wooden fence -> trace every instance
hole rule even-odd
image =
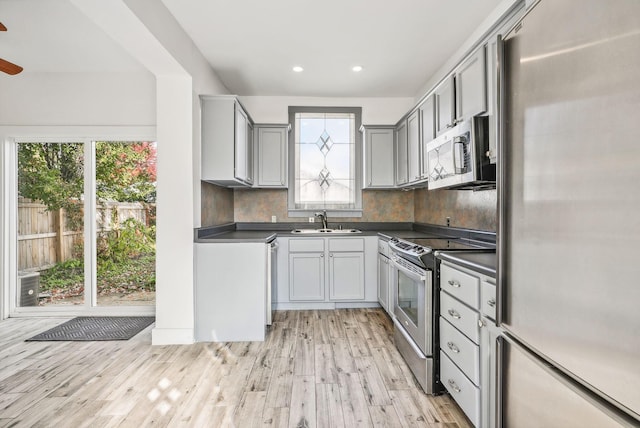
[[[67,218],[67,214],[64,209],[49,211],[44,204],[26,199],[21,199],[18,204],[18,269],[31,271],[40,270],[70,259],[82,257],[82,251],[84,236],[84,232],[81,226],[75,230],[69,230]],[[152,221],[149,207],[139,203],[115,202],[108,202],[98,205],[96,215],[97,229],[98,233],[119,228],[118,224],[129,218],[133,218],[147,225]]]

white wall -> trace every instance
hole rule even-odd
[[[488,36],[497,22],[514,7],[520,3],[524,5],[524,0],[503,0],[475,30],[467,39],[450,57],[434,75],[429,77],[425,83],[418,92],[415,97],[414,104],[418,104],[424,96],[432,89],[469,54],[476,43],[485,36]]]
[[[0,125],[87,125],[91,126],[98,125],[118,126],[125,125],[155,125],[156,121],[155,77],[149,72],[125,73],[30,73],[26,71],[18,75],[0,78]]]
[[[362,107],[362,118],[363,124],[372,125],[394,125],[413,105],[415,100],[410,97],[386,98],[328,98],[312,97],[243,96],[238,97],[256,123],[288,123],[288,106],[339,106]]]

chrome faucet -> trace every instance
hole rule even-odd
[[[322,222],[322,228],[324,229],[328,229],[327,219],[327,215],[326,210],[322,210],[324,211],[321,213],[318,212],[314,214],[317,218],[318,216]]]

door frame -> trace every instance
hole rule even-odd
[[[0,318],[30,316],[123,315],[155,315],[155,305],[137,306],[97,306],[96,279],[96,233],[95,222],[96,218],[95,183],[95,141],[156,141],[156,126],[117,126],[113,127],[75,126],[31,126],[29,127],[0,127],[0,143],[2,147],[0,154],[0,162],[2,173],[0,177],[0,192],[2,199],[0,206],[0,234],[3,244],[0,249]],[[84,230],[85,283],[92,286],[85,286],[84,305],[49,307],[17,307],[17,144],[25,142],[84,143],[85,165],[84,190],[85,194],[84,209],[84,225],[95,225]]]

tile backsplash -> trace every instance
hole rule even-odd
[[[234,204],[233,189],[225,188],[206,182],[201,182],[201,223],[203,227],[219,225],[232,222],[234,221]]]
[[[497,190],[474,191],[466,190],[431,190],[421,189],[415,191],[415,222],[442,225],[446,225],[446,218],[450,217],[450,226],[495,232],[497,227]]]
[[[497,190],[476,191],[436,190],[417,189],[408,191],[390,190],[363,190],[363,216],[359,218],[340,218],[336,221],[347,222],[411,222],[446,225],[446,218],[450,217],[450,226],[496,232],[497,222]],[[271,222],[271,218],[274,214],[279,222],[301,222],[304,218],[287,216],[287,189],[229,189],[202,182],[202,226],[211,226],[234,222]]]
[[[298,222],[305,220],[299,217],[288,217],[287,210],[287,189],[235,189],[234,194],[234,221],[239,222],[270,222],[273,215],[277,216],[277,222]],[[413,191],[381,190],[364,190],[363,195],[363,216],[359,218],[338,218],[343,222],[413,222],[414,216],[414,202]]]

